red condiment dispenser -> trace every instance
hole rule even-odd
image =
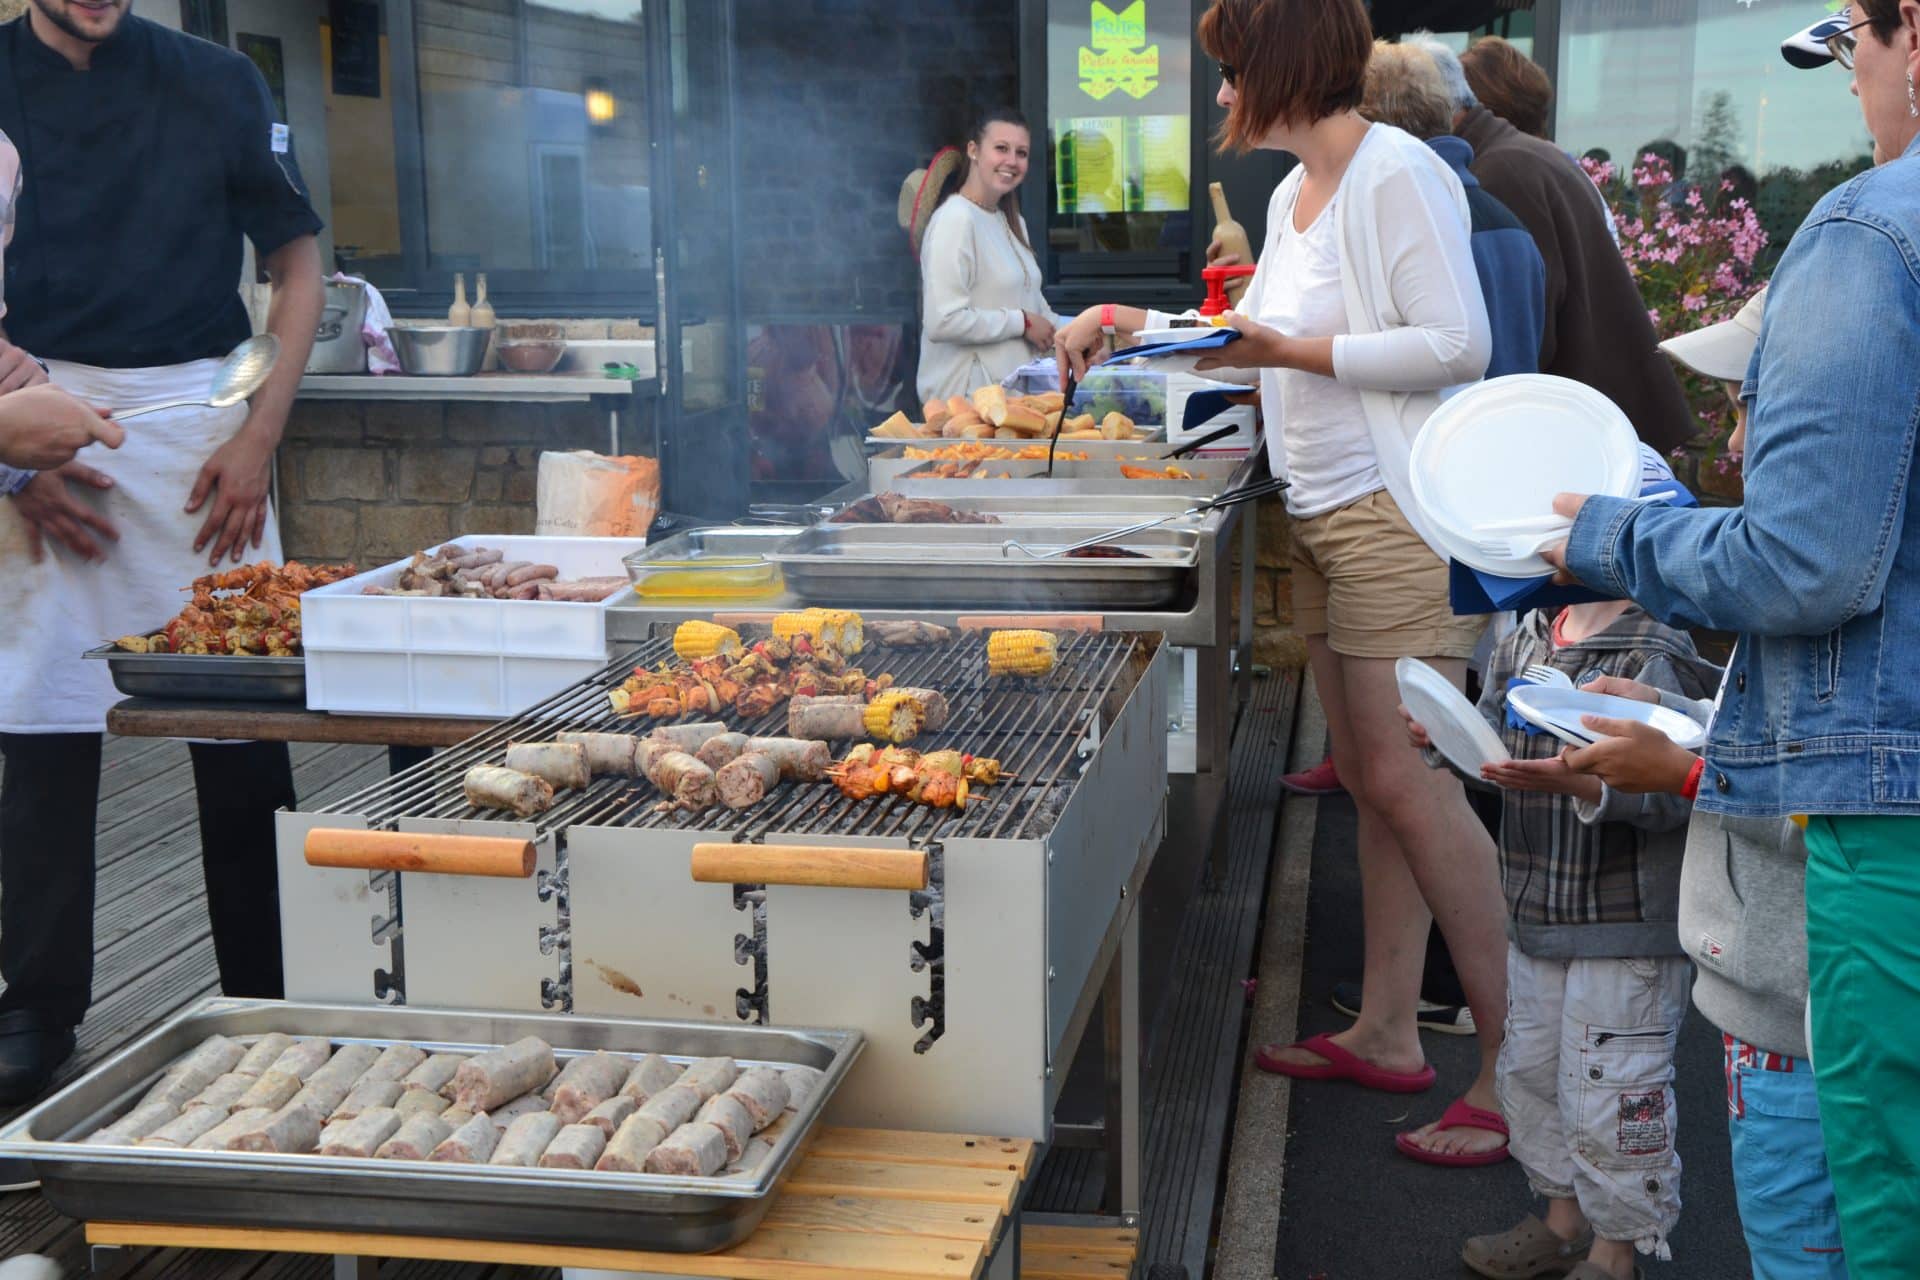
[[[1209,266],[1204,268],[1202,274],[1207,287],[1206,297],[1199,309],[1201,315],[1210,317],[1223,314],[1231,309],[1226,290],[1226,280],[1252,276],[1256,268],[1248,263],[1224,266]]]

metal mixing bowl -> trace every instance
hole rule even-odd
[[[389,331],[403,371],[408,374],[434,376],[469,376],[479,372],[485,360],[490,332],[487,328],[436,325],[432,326],[396,326]]]

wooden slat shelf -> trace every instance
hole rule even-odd
[[[1130,1274],[1139,1249],[1139,1231],[1135,1228],[1035,1225],[1022,1228],[1021,1239],[1021,1280],[1086,1280],[1090,1278],[1117,1280]]]

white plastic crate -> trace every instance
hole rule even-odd
[[[302,625],[308,709],[341,712],[500,717],[516,713],[601,668],[609,659],[605,611],[621,592],[600,603],[380,596],[363,595],[364,586],[394,586],[410,560],[402,560],[302,595]],[[500,549],[507,559],[556,565],[562,579],[626,575],[622,558],[646,544],[641,538],[542,537],[480,534],[461,537],[443,545]]]

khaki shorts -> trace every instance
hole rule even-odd
[[[1466,658],[1472,656],[1488,620],[1485,616],[1455,616],[1449,608],[1449,569],[1412,527],[1388,491],[1382,489],[1344,507],[1294,523],[1292,543],[1292,593],[1295,629],[1303,636],[1324,636],[1335,653],[1357,658]]]

